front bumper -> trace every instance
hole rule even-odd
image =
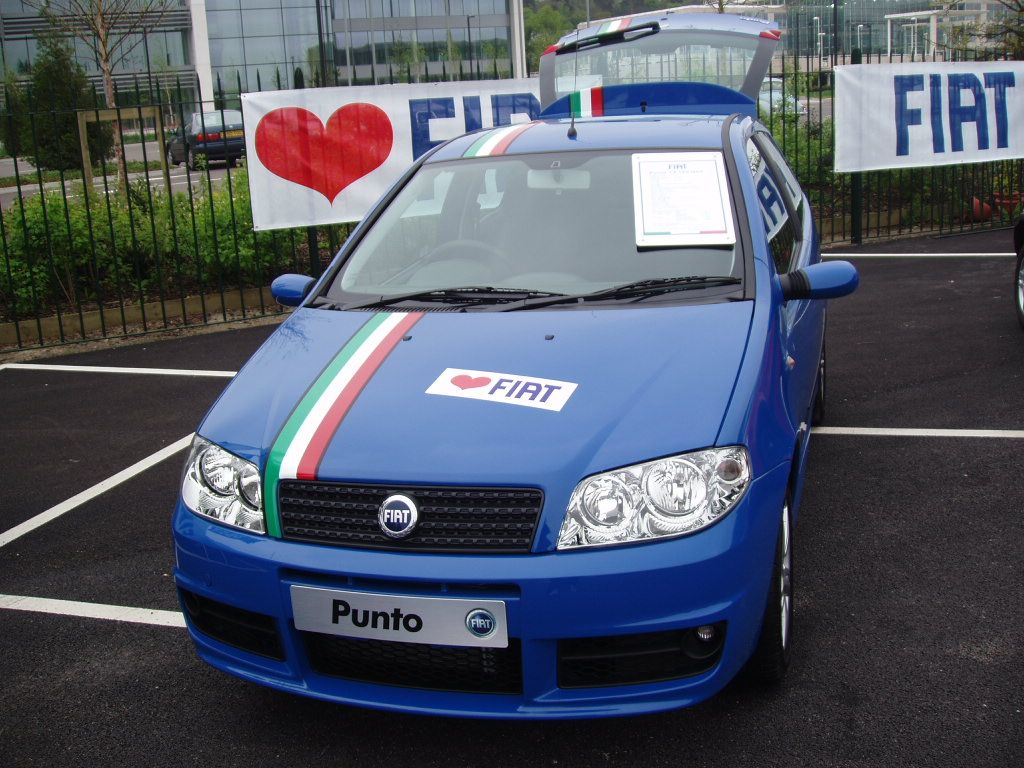
[[[212,523],[193,514],[179,503],[172,522],[178,563],[174,574],[179,588],[198,597],[267,616],[279,636],[283,662],[252,653],[201,632],[189,618],[189,630],[201,658],[225,672],[278,689],[332,701],[397,711],[494,718],[576,718],[639,714],[687,706],[708,698],[726,685],[749,658],[759,634],[773,561],[779,519],[789,468],[785,464],[756,479],[737,508],[711,528],[689,537],[639,545],[525,555],[445,555],[357,550],[283,541],[249,534]],[[466,693],[361,682],[318,673],[313,667],[303,635],[294,627],[290,594],[292,584],[413,595],[499,599],[506,603],[508,632],[521,654],[522,681],[519,693]],[[603,687],[570,688],[558,686],[559,640],[667,632],[723,622],[727,629],[720,657],[712,669],[676,679]]]

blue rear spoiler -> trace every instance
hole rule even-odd
[[[630,115],[730,115],[736,113],[756,118],[756,105],[753,99],[739,92],[717,84],[698,82],[654,82],[593,88],[567,95],[553,102],[541,112],[540,117],[552,119],[578,117]]]

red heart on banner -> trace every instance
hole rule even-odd
[[[393,145],[394,133],[391,121],[383,110],[371,104],[357,103],[342,106],[330,116],[325,127],[319,116],[305,109],[297,107],[280,108],[267,113],[258,123],[255,135],[255,147],[258,158],[270,172],[284,179],[320,192],[332,203],[346,187],[380,167],[390,154]]]
[[[463,390],[474,388],[479,388],[491,382],[490,378],[486,377],[471,377],[465,374],[461,374],[456,376],[452,377],[451,382],[454,386],[458,387]]]

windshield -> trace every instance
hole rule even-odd
[[[424,165],[395,198],[353,252],[327,292],[330,300],[353,305],[376,298],[455,288],[478,287],[572,295],[594,293],[630,283],[680,277],[721,276],[742,277],[742,268],[733,245],[637,246],[632,153],[576,152],[471,159]],[[726,190],[723,205],[732,224],[732,207]],[[721,152],[697,153],[720,159]]]
[[[659,33],[628,39],[623,42],[555,56],[555,99],[581,89],[633,83],[677,81],[714,83],[739,91],[743,85],[760,41],[754,36],[691,30],[681,31],[664,30]]]

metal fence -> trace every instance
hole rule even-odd
[[[862,56],[859,51],[829,55],[782,53],[773,61],[761,100],[762,115],[810,197],[823,243],[858,243],[868,239],[883,239],[918,234],[947,234],[1009,225],[1024,203],[1024,160],[846,174],[834,172],[833,66],[854,63],[881,64],[921,61],[982,61],[1008,58],[992,51],[955,51],[938,49],[930,55],[905,56],[876,53]],[[788,49],[795,51],[814,48],[790,39]],[[802,30],[793,27],[789,33],[798,38]]]
[[[190,83],[150,89],[139,83],[132,92],[119,94],[119,102],[133,105],[111,110],[59,108],[35,100],[30,89],[16,94],[7,89],[0,121],[7,135],[20,137],[18,151],[0,160],[0,350],[44,346],[112,336],[128,336],[184,326],[205,325],[280,313],[267,288],[274,277],[288,271],[316,274],[349,234],[351,226],[309,228],[297,231],[253,232],[245,163],[168,162],[168,148],[176,129],[193,113],[204,113]],[[79,143],[93,145],[94,167],[84,169],[81,159],[70,169],[52,150],[71,130],[76,150]],[[119,178],[118,166],[108,151],[115,133],[121,139],[126,160],[126,179]],[[237,96],[216,98],[219,110],[238,109]],[[90,122],[89,141],[79,140],[81,122]],[[96,142],[92,133],[108,134]]]
[[[318,274],[353,228],[348,225],[257,233],[253,231],[245,165],[167,165],[167,135],[160,129],[180,126],[191,113],[203,111],[191,84],[147,81],[117,95],[122,107],[108,116],[98,100],[62,107],[35,98],[31,91],[5,92],[0,127],[17,145],[9,156],[0,158],[0,352],[274,315],[281,311],[268,293],[270,280],[286,271]],[[943,233],[1006,225],[1021,205],[1024,168],[1022,161],[847,175],[832,172],[831,65],[848,61],[786,54],[772,67],[763,114],[812,199],[823,242],[846,242],[919,233]],[[69,139],[74,146],[87,145],[98,160],[93,168],[53,160],[51,143]],[[105,156],[103,131],[120,136],[128,160],[126,183],[120,182],[116,163]],[[218,83],[217,109],[238,109],[237,95],[226,95]],[[902,61],[895,57],[872,57],[872,61]],[[780,102],[771,97],[777,87],[783,91]],[[80,139],[79,124],[90,126]]]

